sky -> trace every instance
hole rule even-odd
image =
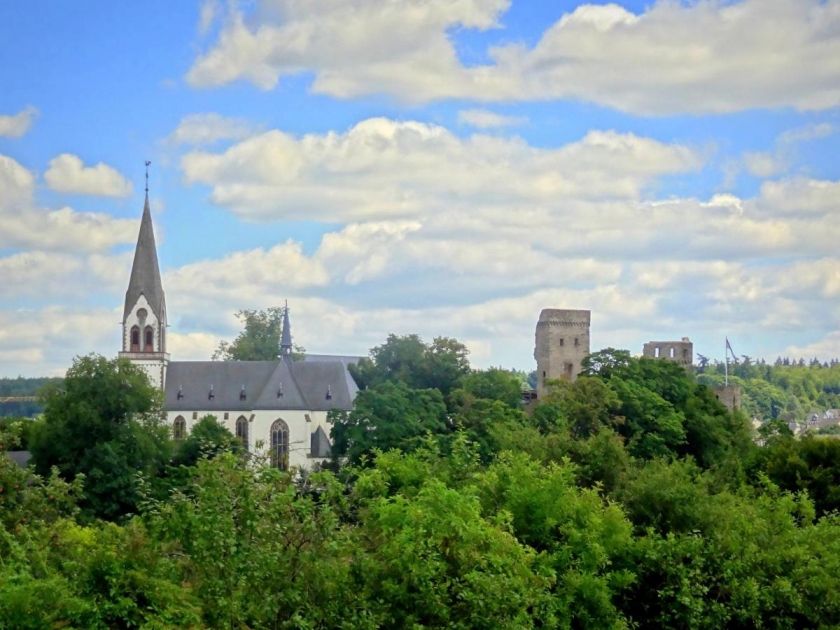
[[[696,353],[722,361],[725,336],[739,355],[840,358],[840,0],[719,0],[588,3],[558,0],[237,0],[60,3],[41,0],[0,2],[0,376],[61,375],[79,354],[115,355],[120,348],[120,319],[144,197],[144,160],[151,160],[150,197],[169,316],[168,349],[173,360],[208,359],[221,339],[232,339],[240,329],[236,311],[290,304],[294,341],[312,353],[363,354],[391,333],[454,337],[467,344],[473,365],[533,369],[534,328],[542,307],[592,310],[592,348],[621,347],[639,354],[644,341],[692,338]]]

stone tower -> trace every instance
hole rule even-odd
[[[146,371],[152,384],[160,388],[164,387],[169,356],[166,352],[166,328],[167,324],[165,298],[158,263],[147,188],[143,213],[128,287],[125,299],[122,326],[122,350],[119,354],[119,358],[125,358]]]
[[[537,397],[542,397],[546,391],[545,386],[546,380],[564,379],[573,381],[582,370],[582,361],[590,352],[590,330],[591,312],[587,310],[542,309],[536,328],[534,356],[537,362]]]

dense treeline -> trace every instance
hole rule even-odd
[[[794,439],[783,431],[768,431],[765,447],[753,445],[744,415],[728,413],[696,378],[668,362],[639,359],[611,349],[592,355],[585,375],[573,383],[557,383],[547,398],[527,409],[520,404],[521,377],[499,369],[471,371],[465,348],[451,338],[427,344],[411,336],[391,337],[355,370],[363,387],[353,412],[333,415],[335,461],[332,469],[300,475],[280,471],[240,452],[233,437],[209,417],[181,444],[169,442],[155,417],[156,396],[132,366],[95,357],[78,359],[62,387],[52,391],[31,440],[39,474],[0,460],[0,627],[455,628],[772,628],[837,627],[840,618],[840,439]]]
[[[7,397],[28,397],[37,396],[43,387],[61,382],[61,378],[48,378],[44,377],[32,378],[19,377],[13,378],[0,378],[0,399]],[[40,413],[43,409],[43,405],[37,401],[20,401],[8,402],[0,401],[0,417],[31,417]]]
[[[740,361],[729,366],[730,383],[741,386],[743,408],[750,416],[766,420],[780,419],[786,422],[803,422],[808,414],[833,409],[840,409],[840,364],[835,361],[823,364],[815,360],[809,363],[778,359],[773,365],[762,362],[755,362],[745,357]],[[698,381],[710,385],[723,385],[725,369],[724,364],[713,364],[698,368]]]

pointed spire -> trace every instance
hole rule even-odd
[[[148,167],[150,162],[146,161],[146,188],[145,201],[132,269],[124,306],[124,319],[127,317],[141,295],[145,297],[159,321],[165,319],[165,299],[161,281],[150,209],[148,190]]]
[[[280,348],[280,356],[291,356],[292,350],[292,340],[290,326],[288,302],[286,301],[283,311],[282,330]]]

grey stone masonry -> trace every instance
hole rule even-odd
[[[689,369],[693,364],[693,344],[688,337],[683,337],[681,341],[651,341],[643,345],[643,356],[647,358],[669,360],[677,363]]]
[[[715,396],[725,407],[731,411],[735,411],[741,408],[741,388],[736,385],[731,385],[727,386],[721,386],[713,388]]]
[[[542,309],[536,327],[534,356],[537,362],[537,398],[542,397],[546,392],[546,381],[562,379],[574,381],[582,369],[582,361],[590,354],[590,330],[591,314],[590,310]]]

